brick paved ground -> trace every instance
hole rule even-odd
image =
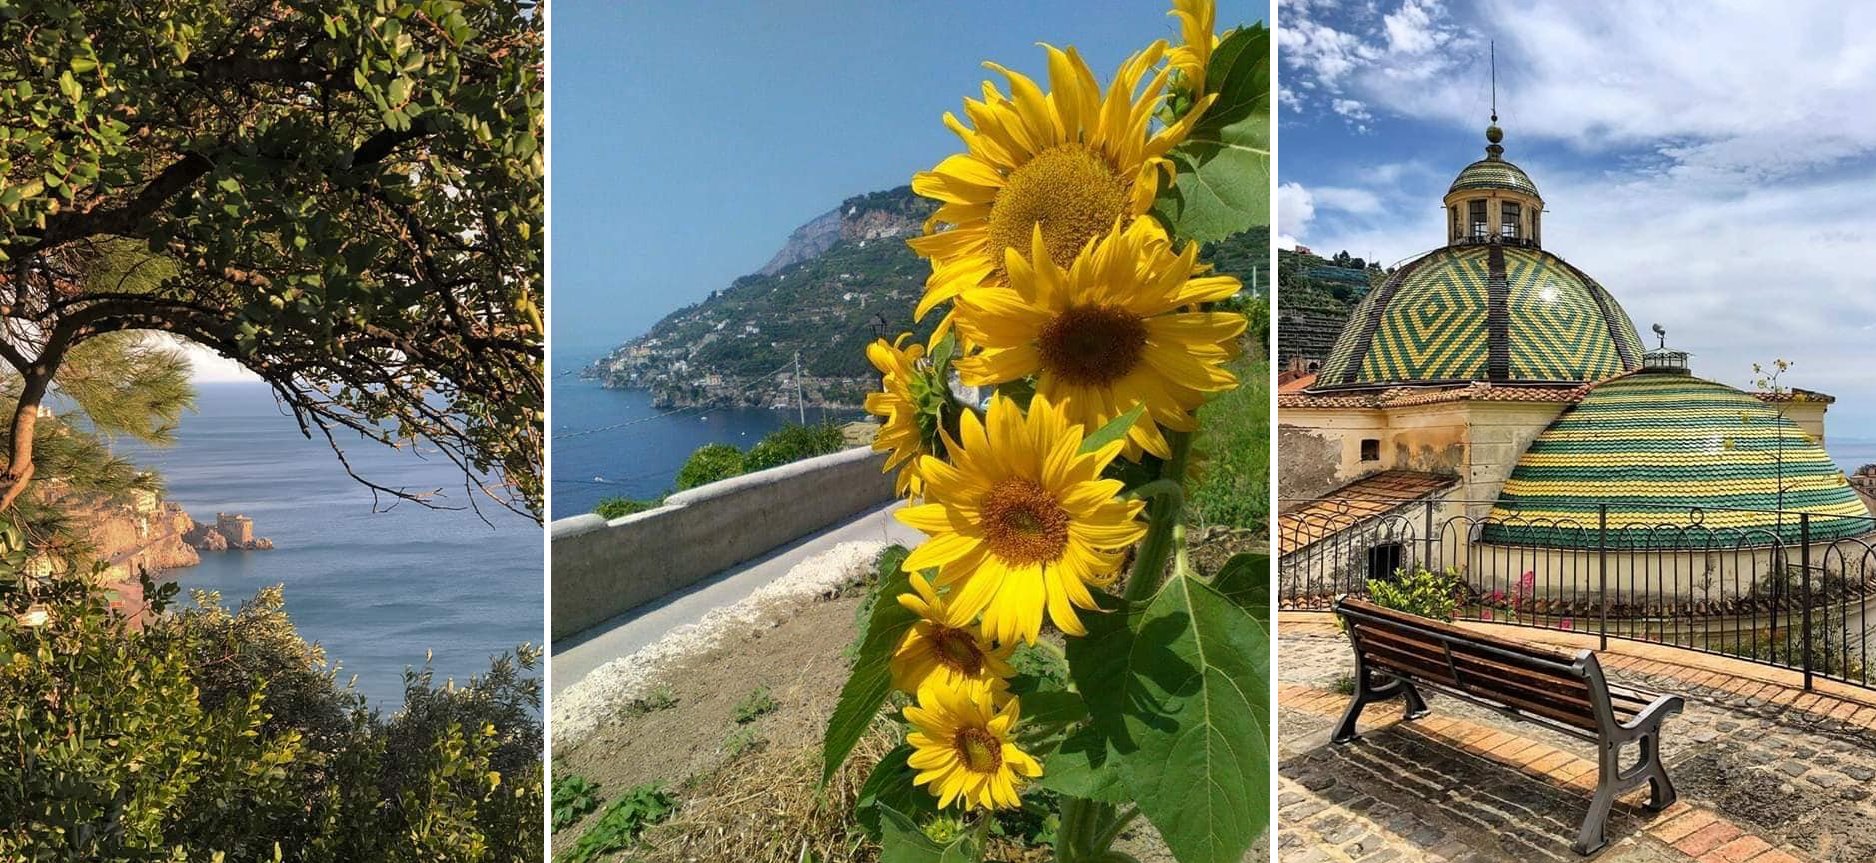
[[[1402,724],[1398,705],[1378,704],[1364,712],[1360,742],[1338,747],[1327,740],[1348,700],[1337,681],[1353,669],[1349,643],[1323,615],[1284,614],[1279,626],[1279,859],[1285,863],[1417,861],[1581,861],[1570,847],[1596,782],[1594,749],[1582,741],[1429,692],[1432,716]],[[1876,856],[1876,693],[1806,693],[1781,671],[1684,651],[1612,642],[1602,661],[1611,679],[1684,696],[1686,712],[1665,721],[1662,748],[1681,801],[1663,814],[1644,810],[1645,787],[1624,798],[1609,822],[1610,845],[1593,859],[1626,863],[1790,863],[1872,863]],[[1500,635],[1576,646],[1568,635],[1498,628]]]

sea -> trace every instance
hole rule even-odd
[[[587,354],[556,355],[551,397],[551,473],[550,517],[558,519],[591,512],[598,503],[608,498],[655,499],[674,490],[676,475],[690,454],[705,443],[727,443],[746,449],[772,431],[801,419],[798,410],[697,408],[661,410],[653,407],[650,392],[604,388],[598,381],[579,378],[576,373],[604,353],[597,351]],[[805,412],[808,422],[854,420],[861,412],[810,408]]]
[[[212,522],[218,511],[250,515],[256,535],[273,540],[272,551],[203,552],[201,565],[165,572],[185,590],[217,590],[232,608],[268,584],[284,584],[286,609],[302,637],[323,645],[342,682],[352,678],[373,706],[392,714],[403,704],[404,670],[424,664],[427,651],[438,682],[482,674],[494,656],[524,643],[541,644],[544,626],[542,528],[531,519],[486,505],[481,518],[471,511],[441,511],[382,499],[375,508],[370,490],[349,477],[323,438],[308,440],[265,385],[257,383],[198,383],[197,411],[183,416],[174,444],[159,448],[118,440],[116,454],[162,473],[170,500],[178,502],[199,522]],[[461,473],[444,458],[358,440],[345,451],[358,473],[389,488],[444,489],[452,506],[465,501]]]

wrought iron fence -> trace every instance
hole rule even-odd
[[[1407,501],[1301,501],[1279,521],[1279,605],[1286,610],[1326,611],[1336,594],[1366,594],[1368,581],[1419,569],[1452,574],[1463,618],[1597,635],[1605,649],[1610,638],[1662,644],[1803,671],[1807,690],[1816,676],[1876,689],[1869,654],[1876,603],[1876,519],[1759,510],[1691,509],[1624,501],[1615,507],[1619,523],[1611,522],[1612,504],[1600,505],[1592,523],[1492,513],[1492,503],[1434,499]],[[1658,523],[1636,524],[1633,513],[1659,510]]]

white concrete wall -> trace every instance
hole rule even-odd
[[[716,482],[671,495],[661,507],[610,521],[591,514],[555,520],[550,526],[552,637],[557,640],[577,633],[624,612],[800,539],[893,499],[892,477],[882,472],[885,454],[858,447]]]

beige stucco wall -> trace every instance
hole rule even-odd
[[[1384,470],[1409,470],[1457,477],[1461,485],[1447,496],[1454,500],[1487,502],[1473,516],[1483,516],[1523,451],[1562,411],[1563,404],[1463,401],[1383,409],[1286,408],[1279,411],[1279,497],[1289,502],[1319,497],[1360,478]],[[1379,460],[1361,461],[1360,452],[1362,439],[1379,440]]]

